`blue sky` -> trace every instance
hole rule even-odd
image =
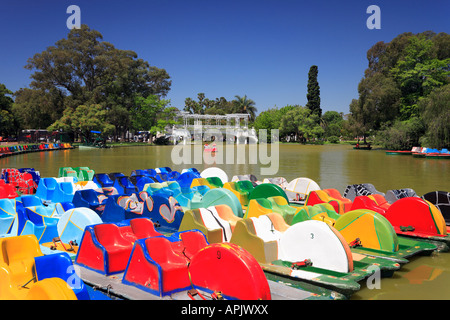
[[[24,68],[28,58],[52,45],[58,40],[67,36],[66,21],[70,15],[66,13],[67,6],[74,4],[81,8],[81,23],[101,32],[104,39],[120,49],[132,50],[152,65],[166,69],[172,80],[171,91],[167,97],[175,107],[183,109],[185,97],[196,99],[199,92],[203,92],[210,99],[222,96],[231,101],[235,95],[246,95],[254,101],[259,112],[275,106],[282,107],[289,104],[306,105],[307,74],[311,65],[317,65],[319,69],[318,77],[321,93],[321,106],[323,111],[333,110],[348,113],[350,101],[358,97],[357,86],[367,66],[366,51],[378,41],[388,42],[403,32],[419,33],[427,30],[450,33],[450,0],[421,0],[397,1],[363,0],[341,1],[265,0],[254,1],[242,0],[185,0],[109,1],[47,0],[35,1],[15,0],[2,3],[0,8],[0,27],[2,34],[0,57],[0,82],[13,91],[29,86],[31,72]],[[367,29],[366,22],[370,15],[366,11],[370,5],[378,5],[381,10],[381,29]]]

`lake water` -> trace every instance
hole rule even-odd
[[[329,188],[338,189],[342,194],[348,184],[371,183],[380,191],[385,192],[390,189],[413,188],[419,196],[431,191],[450,191],[450,160],[421,159],[410,156],[386,155],[384,150],[354,150],[350,145],[331,145],[317,146],[286,144],[275,145],[265,150],[262,145],[244,146],[234,146],[229,149],[223,149],[214,155],[208,154],[203,158],[201,146],[180,150],[173,146],[120,147],[107,149],[84,150],[80,149],[30,153],[0,159],[0,168],[15,168],[32,167],[40,171],[42,177],[57,177],[59,167],[71,167],[86,166],[98,173],[121,172],[128,176],[135,169],[144,169],[168,166],[179,171],[185,168],[195,167],[200,171],[212,166],[221,167],[230,177],[240,174],[253,174],[261,181],[265,178],[264,171],[270,169],[274,172],[270,177],[284,177],[289,181],[299,177],[307,177],[317,182],[322,189]],[[435,253],[429,257],[415,257],[391,278],[382,278],[380,289],[369,289],[363,283],[362,288],[351,299],[450,299],[450,252],[446,253]],[[179,163],[182,155],[186,156],[184,163]]]

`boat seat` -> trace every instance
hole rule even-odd
[[[37,237],[40,243],[50,242],[54,237],[58,237],[57,224],[60,218],[55,218],[46,216],[47,210],[42,206],[36,206],[38,207],[20,208],[18,212],[17,210],[19,226],[18,235],[22,235],[33,234]]]
[[[0,185],[0,198],[7,198],[11,199],[15,198],[19,196],[16,191],[16,188],[10,184],[3,184],[5,185]]]
[[[402,189],[396,189],[388,190],[386,193],[385,198],[389,204],[392,204],[398,200],[405,198],[412,197],[418,197],[416,193],[413,189],[409,188],[406,188]]]
[[[258,198],[256,199],[251,199],[249,202],[248,207],[244,216],[244,218],[259,217],[259,216],[267,214],[273,212],[272,207],[270,200],[263,198]]]
[[[264,242],[277,241],[279,241],[282,232],[276,229],[274,224],[271,219],[268,215],[263,215],[256,218],[255,217],[249,218],[252,220],[255,230],[256,235],[261,238]]]
[[[169,292],[190,286],[186,258],[175,253],[173,250],[171,242],[166,237],[153,237],[145,240],[146,248],[150,257],[156,264],[160,266],[160,279],[162,283],[162,292]]]
[[[130,220],[130,224],[131,228],[137,239],[142,239],[150,237],[159,236],[162,234],[158,232],[157,232],[152,221],[150,219],[144,218],[135,218],[137,219],[132,219]]]
[[[337,189],[331,188],[327,188],[329,189],[323,189],[323,191],[327,193],[330,197],[335,199],[339,201],[343,211],[344,212],[350,211],[352,205],[352,201],[349,199],[343,197]]]
[[[236,216],[228,205],[224,204],[220,205],[218,205],[214,206],[215,210],[220,218],[228,222],[232,231],[234,231],[235,226],[238,221],[242,219],[242,218]]]
[[[390,206],[390,204],[389,204],[384,196],[379,194],[373,194],[367,197],[371,198],[370,199],[374,200],[377,205],[385,210],[388,210]]]
[[[106,251],[107,257],[107,274],[120,272],[124,270],[127,264],[133,246],[132,242],[123,237],[117,225],[112,223],[105,223],[103,224],[99,224],[94,226],[95,235],[99,243],[103,246]]]
[[[6,267],[9,272],[12,283],[19,285],[23,285],[24,284],[33,278],[34,258],[43,255],[40,248],[38,241],[35,235],[25,235],[23,236],[16,236],[1,238],[0,241],[0,266]]]
[[[107,173],[95,173],[93,177],[93,181],[102,187],[113,187],[114,183],[114,182]]]
[[[221,188],[223,187],[223,183],[221,179],[218,177],[207,177],[206,179],[211,187],[209,188]]]
[[[179,237],[181,241],[184,248],[183,250],[183,254],[190,259],[200,250],[208,245],[208,243],[206,239],[204,234],[198,231],[191,231],[180,232]]]
[[[270,233],[271,223],[270,219],[264,217],[260,222],[258,218],[248,218],[242,219],[236,223],[236,226],[233,232],[230,242],[241,247],[247,251],[260,263],[270,263],[273,261],[278,259],[278,237],[273,234],[266,235],[265,233]],[[263,225],[269,225],[268,231]]]
[[[15,207],[13,200],[9,199],[5,198],[7,199],[0,199],[0,234],[5,234],[9,233],[12,226],[15,220],[16,216],[16,211],[14,205]]]
[[[230,223],[219,216],[214,206],[206,208],[201,208],[199,209],[202,221],[206,228],[210,230],[218,229],[222,231],[222,242],[227,242],[230,240],[232,232]]]
[[[59,278],[52,278],[46,279],[29,284],[30,287],[25,290],[15,284],[11,279],[11,274],[4,268],[0,268],[0,299],[5,300],[78,300],[73,290],[68,287],[66,282]]]
[[[350,210],[349,205],[344,202],[338,199],[332,197],[327,193],[323,190],[316,190],[310,192],[307,198],[305,205],[312,206],[318,204],[324,203],[328,203],[332,205],[337,213],[341,214],[345,213],[345,210]]]
[[[377,204],[373,199],[367,196],[356,196],[354,200],[352,205],[351,210],[364,209],[368,209],[381,214],[385,214],[386,210],[379,206]]]
[[[40,281],[51,278],[59,278],[65,281],[69,287],[73,290],[79,300],[89,300],[90,298],[86,287],[84,283],[75,272],[71,258],[67,253],[63,252],[36,257],[35,258],[35,264],[36,280]]]
[[[308,194],[312,191],[319,190],[321,189],[319,185],[313,180],[309,178],[304,177],[300,177],[293,180],[286,185],[285,190],[287,196],[290,200],[299,201],[303,201],[307,198]]]
[[[222,187],[233,192],[233,194],[237,197],[239,201],[242,206],[247,206],[249,203],[249,195],[251,191],[254,188],[251,182],[247,180],[241,180],[237,181],[231,182],[226,182]]]
[[[274,197],[270,197],[266,200],[270,201],[273,213],[274,212],[276,212],[282,215],[284,219],[288,224],[292,224],[292,220],[297,213],[303,208],[301,207],[294,207],[290,205],[289,204],[284,197],[280,196],[272,196]]]
[[[104,194],[92,189],[87,189],[83,190],[77,190],[75,193],[72,201],[76,207],[85,207],[89,208],[93,210],[96,210],[107,197]]]

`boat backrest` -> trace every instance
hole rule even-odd
[[[200,208],[199,210],[204,224],[207,229],[211,230],[218,229],[222,230],[222,242],[226,242],[230,241],[232,233],[231,226],[229,222],[221,218],[217,212],[214,206],[206,208]]]
[[[256,235],[260,238],[265,242],[275,241],[279,241],[280,237],[282,233],[280,231],[276,230],[275,226],[272,221],[268,215],[263,215],[256,218],[255,217],[249,218],[252,220]]]
[[[7,216],[5,215],[11,216],[15,216],[16,214],[15,204],[13,199],[3,198],[5,199],[0,199],[0,216]]]
[[[320,186],[313,180],[309,178],[304,177],[300,177],[293,180],[286,185],[285,189],[288,196],[289,200],[305,200],[308,195],[311,191],[320,190]]]
[[[157,236],[161,235],[161,233],[157,232],[152,221],[150,219],[144,218],[138,218],[130,220],[130,224],[131,228],[137,239],[142,239],[150,237]]]
[[[124,238],[119,229],[119,226],[113,223],[104,223],[102,224],[94,225],[94,229],[95,235],[99,243],[103,245],[106,248],[111,248],[115,246],[132,247],[132,242],[128,239]]]
[[[162,266],[170,265],[170,264],[182,262],[186,262],[185,258],[175,253],[173,249],[172,244],[167,238],[163,236],[157,237],[152,237],[145,240],[145,244],[149,255],[155,262]]]
[[[192,230],[194,231],[190,231],[180,232],[179,235],[180,238],[184,247],[184,253],[189,259],[193,256],[200,250],[208,245],[208,243],[204,234],[199,231]]]
[[[0,264],[5,264],[10,266],[15,263],[21,261],[29,259],[34,259],[34,257],[43,255],[41,250],[37,239],[35,235],[26,235],[22,236],[16,236],[1,238],[0,241]]]

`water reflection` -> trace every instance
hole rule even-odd
[[[442,253],[434,253],[430,256],[425,257],[421,256],[413,258],[409,263],[403,266],[400,270],[395,272],[393,278],[382,278],[380,289],[368,289],[363,282],[360,290],[351,298],[355,300],[362,299],[366,300],[370,299],[375,300],[446,300],[450,299],[450,263],[450,253],[446,252]]]

